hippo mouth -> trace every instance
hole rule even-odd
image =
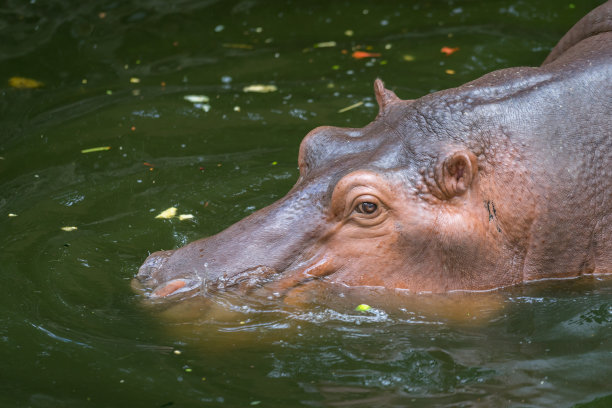
[[[206,275],[196,271],[180,274],[176,277],[168,278],[158,277],[163,270],[171,251],[154,256],[150,256],[140,268],[138,273],[132,282],[132,288],[150,300],[174,300],[178,298],[182,299],[199,295],[209,296],[222,291],[230,290],[249,295],[262,288],[267,294],[278,298],[287,296],[289,292],[311,281],[323,279],[332,274],[335,270],[332,266],[331,259],[324,257],[315,258],[290,267],[283,271],[279,271],[269,266],[261,265],[233,273],[227,273],[215,278]]]

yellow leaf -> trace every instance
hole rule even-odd
[[[19,89],[33,89],[43,87],[44,83],[33,79],[22,77],[11,77],[8,82],[9,86]]]
[[[168,219],[173,218],[176,214],[177,210],[175,207],[171,207],[163,211],[154,218],[158,219]]]

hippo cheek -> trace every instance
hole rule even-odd
[[[272,293],[278,297],[290,298],[297,293],[302,293],[304,287],[309,287],[311,283],[323,280],[333,274],[338,270],[338,264],[335,258],[328,255],[320,255],[311,259],[307,262],[291,267],[279,274],[274,278],[260,287],[267,293]]]

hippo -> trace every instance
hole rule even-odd
[[[402,100],[379,79],[373,84],[379,111],[374,121],[362,128],[317,127],[302,140],[298,155],[299,179],[282,199],[256,212],[219,233],[179,248],[150,254],[137,273],[133,284],[151,299],[175,299],[190,295],[237,289],[249,291],[267,288],[281,298],[313,281],[352,287],[375,287],[419,293],[491,290],[530,281],[612,273],[612,4],[611,0],[586,15],[559,41],[540,67],[520,67],[498,70],[456,88],[432,93],[415,100]]]

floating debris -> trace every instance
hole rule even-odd
[[[85,149],[81,150],[81,153],[85,154],[90,153],[103,151],[107,151],[111,149],[111,146],[99,146],[101,147],[97,147]]]
[[[372,53],[364,51],[356,51],[352,53],[352,57],[355,59],[360,59],[372,57],[372,58],[379,57],[382,55],[379,53]]]
[[[17,217],[18,215],[14,213],[10,213],[9,212],[8,217]]]
[[[277,91],[278,88],[274,85],[273,85],[252,84],[254,85],[250,85],[243,88],[243,92],[267,93]]]
[[[354,35],[354,31],[349,29],[344,32],[345,37],[346,36],[351,37]]]
[[[9,86],[19,89],[34,89],[43,87],[45,83],[30,78],[20,77],[11,77],[8,81]]]
[[[172,218],[176,215],[177,209],[178,208],[172,207],[171,207],[167,209],[158,214],[155,218],[158,219],[168,219]]]
[[[351,110],[360,106],[363,105],[363,100],[352,105],[346,107],[339,110],[338,113],[343,113],[347,111]]]
[[[455,70],[450,69],[446,69],[445,72],[445,73],[449,75],[453,75],[455,74]]]
[[[458,47],[453,48],[445,46],[441,48],[440,52],[445,54],[445,55],[449,56],[458,51],[459,51],[460,48]]]
[[[253,46],[249,44],[229,43],[225,43],[221,45],[226,48],[243,49],[251,49],[255,48]]]
[[[313,45],[313,48],[325,48],[334,47],[337,45],[335,41],[328,41],[326,42],[320,42],[316,44]]]
[[[186,95],[182,98],[185,100],[192,103],[206,103],[210,101],[209,97],[205,95]]]
[[[372,307],[366,304],[359,304],[355,309],[356,311],[365,312],[363,311],[368,311],[372,309]]]
[[[403,57],[403,60],[406,61],[410,62],[415,60],[415,57],[409,54],[405,54]]]
[[[69,232],[74,231],[78,229],[76,226],[65,226],[60,229],[67,232]]]
[[[141,82],[140,78],[135,77],[131,77],[130,79],[130,83],[135,84],[137,84]]]
[[[179,216],[179,220],[182,221],[192,219],[195,217],[191,214],[180,214]]]

